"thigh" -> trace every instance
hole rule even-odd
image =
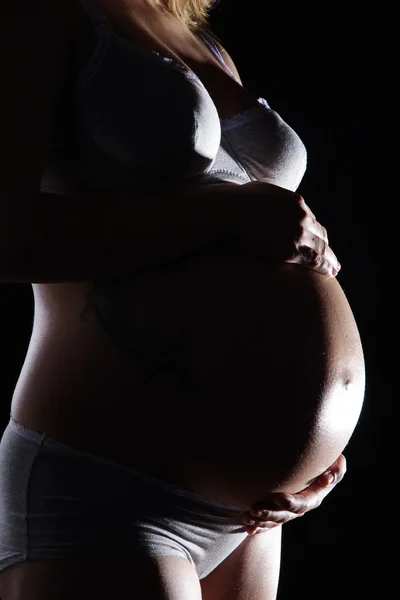
[[[0,573],[0,600],[72,600],[107,600],[117,598],[156,600],[201,600],[201,593],[199,579],[193,566],[187,559],[171,556],[160,556],[152,558],[139,557],[134,559],[84,561],[80,560],[60,560],[31,562],[14,565]]]
[[[203,600],[276,600],[280,570],[281,548],[281,527],[277,527],[272,530],[261,534],[247,537],[233,553],[205,578],[200,581]]]

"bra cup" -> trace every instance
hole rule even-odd
[[[214,104],[205,89],[174,64],[167,66],[155,55],[143,57],[139,51],[132,52],[129,42],[124,49],[120,40],[117,47],[111,47],[97,76],[92,78],[90,83],[80,95],[77,106],[80,136],[84,140],[90,140],[90,146],[82,156],[89,158],[94,145],[101,152],[109,156],[122,167],[135,172],[135,176],[148,171],[173,178],[195,176],[211,168],[219,148],[221,132],[218,114]],[[134,78],[129,77],[130,72],[134,72]]]
[[[274,184],[292,191],[297,189],[305,173],[307,164],[307,154],[305,146],[296,132],[283,120],[279,114],[265,105],[258,105],[243,114],[222,123],[222,138],[231,155],[239,161],[251,180],[255,180]]]

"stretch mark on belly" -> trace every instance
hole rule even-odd
[[[168,335],[152,327],[140,325],[135,321],[142,297],[141,291],[129,279],[109,278],[95,281],[91,290],[87,295],[87,302],[81,314],[81,321],[87,321],[90,314],[94,314],[101,329],[113,341],[116,348],[123,357],[133,356],[140,359],[144,364],[140,374],[140,383],[149,383],[162,372],[168,370],[177,374],[181,385],[190,386],[189,372],[191,341],[188,325],[181,321],[177,333]]]

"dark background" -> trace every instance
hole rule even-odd
[[[394,64],[389,15],[383,29],[374,14],[359,13],[355,22],[344,12],[308,15],[293,13],[293,6],[266,11],[263,3],[252,0],[236,2],[226,0],[217,4],[210,21],[237,66],[245,87],[259,97],[263,97],[298,133],[308,148],[308,169],[299,191],[328,232],[331,246],[343,266],[338,279],[348,298],[360,330],[366,360],[367,384],[364,408],[357,428],[345,452],[349,472],[318,510],[285,525],[279,600],[385,598],[394,584],[396,569],[389,544],[394,532],[396,514],[394,466],[394,359],[397,355],[396,313],[394,309],[396,264],[394,224],[396,217],[395,185],[391,183],[393,127],[389,105],[392,97],[388,84],[393,76]],[[2,400],[0,430],[6,426],[9,416],[9,402],[24,359],[32,327],[33,305],[30,285],[0,284],[0,299],[3,351],[0,391]]]

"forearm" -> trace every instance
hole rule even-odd
[[[17,209],[8,211],[14,213],[2,222],[2,254],[0,270],[0,280],[4,282],[35,283],[80,281],[113,275],[134,274],[141,271],[162,266],[214,247],[227,247],[234,236],[234,229],[230,220],[235,200],[221,190],[232,184],[215,184],[203,189],[197,188],[176,193],[138,194],[87,193],[74,196],[63,196],[38,192],[29,203],[22,201]]]

